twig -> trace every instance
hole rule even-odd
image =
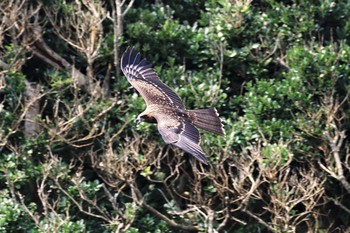
[[[179,224],[170,219],[143,201],[142,203],[142,207],[146,208],[147,210],[151,212],[159,218],[163,220],[171,227],[187,231],[199,231],[199,229],[197,227],[185,225]]]
[[[261,224],[266,227],[269,231],[273,232],[277,232],[277,231],[264,221],[260,218],[252,213],[252,212],[247,209],[243,209],[243,213],[244,212],[250,216],[251,217],[255,219]]]

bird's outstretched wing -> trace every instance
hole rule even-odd
[[[140,53],[138,53],[132,48],[128,47],[124,53],[121,60],[121,68],[124,74],[127,78],[131,85],[141,94],[145,101],[147,105],[152,105],[152,104],[169,106],[184,109],[185,109],[184,105],[179,96],[160,80],[156,72],[152,69],[150,64],[144,59],[142,59]]]
[[[199,132],[193,125],[188,118],[181,116],[176,112],[168,112],[163,110],[162,112],[155,115],[158,125],[158,130],[162,136],[163,139],[166,143],[175,145],[176,146],[191,154],[200,161],[206,164],[208,161],[200,145],[200,137]]]
[[[200,145],[200,136],[198,131],[192,123],[179,96],[168,87],[168,86],[161,82],[157,74],[145,60],[140,57],[142,56],[132,48],[128,48],[124,53],[121,60],[121,68],[124,74],[133,87],[142,95],[147,105],[147,109],[151,106],[152,117],[156,119],[158,125],[158,129],[165,142],[176,146],[191,154],[203,163],[207,164],[207,159]]]

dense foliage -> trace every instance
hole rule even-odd
[[[347,0],[333,1],[222,0],[200,1],[125,1],[61,0],[47,1],[5,0],[0,3],[0,149],[0,232],[303,232],[350,232],[350,166],[349,127],[350,119],[349,102],[350,80],[350,4]],[[135,117],[145,109],[145,103],[122,75],[119,67],[121,54],[129,46],[134,46],[154,67],[163,81],[179,94],[189,109],[213,107],[217,108],[225,125],[226,136],[222,137],[202,132],[202,146],[211,161],[208,166],[201,164],[189,155],[176,148],[165,144],[153,124],[134,124]]]

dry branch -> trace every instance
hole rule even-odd
[[[324,133],[324,139],[327,143],[329,148],[330,149],[325,151],[326,155],[326,164],[324,164],[320,161],[318,161],[321,168],[334,178],[340,182],[348,193],[350,194],[350,184],[344,175],[344,167],[346,167],[346,162],[342,162],[345,161],[347,156],[341,154],[342,149],[345,145],[346,131],[342,128],[343,126],[342,122],[345,117],[345,113],[342,111],[341,107],[345,102],[348,98],[348,94],[340,103],[338,99],[334,99],[334,93],[331,95],[325,97],[323,106],[327,114],[326,123],[326,130]]]

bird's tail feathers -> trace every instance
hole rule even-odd
[[[212,108],[208,109],[204,109],[188,110],[191,119],[194,125],[200,128],[213,133],[220,135],[225,135],[225,131],[224,130],[223,125],[219,117],[219,115],[216,109],[215,108]]]

